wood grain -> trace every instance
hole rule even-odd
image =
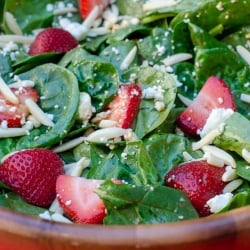
[[[250,222],[250,206],[219,215],[198,219],[173,223],[154,225],[122,226],[82,225],[72,225],[50,222],[18,213],[14,213],[4,209],[0,209],[0,250],[12,250],[16,249],[23,250],[108,250],[121,250],[144,249],[159,250],[163,249],[174,250],[190,249],[194,250],[199,249],[208,250],[235,249],[239,249],[244,250],[249,248]]]

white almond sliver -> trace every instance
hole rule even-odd
[[[224,161],[221,159],[210,153],[205,153],[204,158],[206,159],[207,163],[217,167],[223,167],[224,165]]]
[[[66,175],[75,176],[79,176],[77,177],[81,176],[83,170],[89,166],[90,162],[90,160],[88,158],[84,157],[82,157],[79,161],[74,163],[68,164],[67,163],[64,167],[65,173]]]
[[[59,214],[63,214],[63,210],[59,203],[57,199],[54,199],[54,200],[50,206],[49,209],[49,211],[54,212]]]
[[[250,103],[250,95],[248,94],[244,94],[243,92],[240,96],[240,100],[247,103]]]
[[[242,152],[242,156],[244,159],[245,160],[249,163],[250,163],[250,153],[247,149],[243,149]]]
[[[226,182],[231,181],[237,178],[236,169],[231,167],[232,166],[226,166],[226,170],[222,176],[222,181]]]
[[[206,145],[210,144],[214,139],[222,133],[223,132],[219,129],[214,129],[205,136],[199,141],[192,143],[192,150],[195,150],[193,151],[200,149]]]
[[[67,218],[61,214],[57,213],[55,213],[51,215],[51,219],[52,221],[66,223],[71,224],[74,223]]]
[[[125,135],[128,134],[129,130],[128,129],[124,129],[116,127],[111,127],[113,128],[105,128],[97,130],[92,133],[86,137],[87,142],[88,141],[95,142],[105,142],[109,140],[110,139],[117,138]]]
[[[23,34],[21,29],[13,15],[9,12],[5,12],[5,19],[8,27],[13,33],[17,35],[21,35]]]
[[[46,126],[53,127],[54,125],[54,124],[48,116],[42,110],[32,99],[29,98],[25,100],[25,104],[28,108],[31,114],[42,124]]]
[[[53,12],[54,15],[62,15],[70,13],[73,13],[78,11],[78,9],[74,7],[67,7],[63,8],[55,9]]]
[[[191,59],[193,57],[192,54],[186,53],[180,53],[176,54],[169,56],[161,61],[163,62],[165,66],[171,66],[178,63]]]
[[[15,137],[26,135],[27,135],[27,131],[28,132],[26,128],[0,128],[0,138]]]
[[[120,66],[120,69],[123,70],[129,69],[128,68],[133,61],[135,57],[137,51],[137,47],[135,45],[129,52],[122,62]]]
[[[232,168],[236,168],[236,163],[234,159],[230,154],[223,150],[215,146],[207,145],[206,145],[202,147],[202,149],[205,153],[209,153],[214,156],[220,159],[224,162],[225,165],[228,165],[232,167]]]
[[[243,180],[241,179],[236,179],[232,181],[227,184],[224,188],[222,192],[223,194],[228,193],[230,193],[236,190],[243,182]]]
[[[11,34],[7,35],[0,35],[0,42],[5,43],[9,43],[11,41],[15,43],[20,43],[29,45],[34,41],[34,37],[30,37],[19,35],[14,35]]]
[[[178,96],[181,101],[184,105],[189,106],[193,101],[190,99],[180,94],[178,94]]]
[[[244,47],[240,45],[239,44],[236,48],[236,49],[238,53],[245,61],[249,66],[250,64],[250,51],[248,50]]]
[[[100,7],[97,5],[95,5],[95,6],[88,15],[82,24],[84,26],[87,28],[90,28],[92,26],[99,15],[100,11]]]
[[[143,11],[150,11],[161,8],[173,6],[177,4],[179,2],[176,0],[150,0],[146,2],[143,6]]]
[[[69,150],[77,146],[83,142],[85,141],[86,137],[80,137],[76,138],[60,145],[54,148],[53,149],[54,152],[59,153]]]
[[[0,78],[0,90],[7,100],[8,100],[14,104],[17,104],[18,102],[18,98],[16,96],[11,90],[1,77]]]

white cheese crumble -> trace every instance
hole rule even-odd
[[[224,123],[234,112],[232,109],[216,108],[212,110],[202,130],[202,131],[199,132],[200,136],[203,137],[207,135],[209,133],[216,128],[217,128],[224,124]]]
[[[224,208],[229,205],[233,197],[233,194],[229,192],[228,193],[217,195],[207,201],[207,205],[209,206],[211,213],[217,213],[221,211]]]
[[[154,86],[143,89],[142,96],[145,99],[154,99],[156,101],[162,101],[164,100],[164,96],[165,90],[159,85],[160,86],[155,85]]]
[[[78,116],[77,114],[78,119],[84,122],[88,122],[92,115],[95,111],[94,107],[93,107],[91,102],[91,98],[89,94],[85,92],[81,92],[80,95],[80,103],[78,109]]]

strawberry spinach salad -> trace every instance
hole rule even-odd
[[[250,27],[249,0],[207,0],[197,1],[125,0],[51,1],[5,0],[0,3],[0,168],[0,205],[9,209],[51,220],[70,223],[97,224],[153,224],[185,220],[223,212],[250,204],[250,67]]]

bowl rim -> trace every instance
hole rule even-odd
[[[129,246],[142,246],[167,245],[166,244],[190,243],[198,241],[205,241],[222,237],[238,234],[239,232],[250,231],[250,223],[245,222],[250,220],[250,205],[244,207],[235,209],[227,212],[210,216],[182,221],[159,224],[147,225],[91,225],[69,224],[45,220],[38,217],[7,209],[8,208],[0,208],[0,232],[6,232],[32,240],[35,240],[38,236],[48,240],[58,236],[58,241],[76,244],[108,245],[117,246],[125,243]]]

